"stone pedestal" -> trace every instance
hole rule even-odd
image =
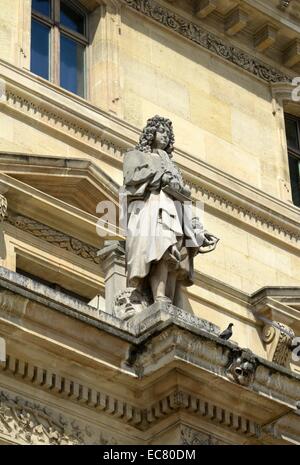
[[[126,269],[125,246],[125,241],[105,241],[104,246],[98,253],[98,255],[101,259],[101,264],[105,274],[105,309],[106,313],[113,314],[113,304],[115,296],[121,291],[126,289]],[[92,302],[95,302],[95,299],[89,304],[95,306]]]
[[[216,325],[206,320],[200,318],[184,310],[166,302],[156,302],[136,315],[127,323],[129,328],[132,328],[136,334],[141,334],[150,328],[158,327],[162,324],[166,324],[166,322],[175,322],[179,325],[187,329],[192,328],[196,328],[218,336],[220,332],[220,328]]]
[[[6,362],[6,342],[4,338],[0,337],[0,365]]]

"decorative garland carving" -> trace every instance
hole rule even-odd
[[[134,10],[139,12],[186,38],[194,42],[213,53],[234,64],[246,71],[262,79],[267,82],[282,82],[289,81],[291,78],[280,71],[264,63],[258,59],[235,47],[226,43],[215,35],[205,30],[200,26],[180,16],[176,13],[170,11],[166,8],[153,0],[121,0],[127,5]]]
[[[0,221],[3,221],[6,215],[7,211],[7,206],[8,206],[6,197],[0,194]]]
[[[101,258],[97,256],[98,249],[79,240],[71,236],[65,234],[27,217],[20,215],[15,215],[9,214],[7,220],[12,225],[21,230],[29,233],[56,246],[66,250],[79,256],[82,258],[90,260],[97,264],[101,264]]]
[[[41,405],[10,394],[0,390],[0,434],[17,443],[34,444],[70,445],[87,444],[116,444],[115,438],[105,439],[102,433],[98,433],[88,425],[84,425],[73,419],[67,418],[60,413],[56,412],[49,408]]]

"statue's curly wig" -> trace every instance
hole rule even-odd
[[[155,115],[155,116],[147,120],[147,124],[143,130],[139,140],[139,144],[136,147],[136,149],[145,152],[151,152],[152,144],[154,140],[155,136],[157,130],[161,125],[165,127],[169,135],[169,143],[165,150],[172,158],[172,153],[174,149],[174,141],[175,141],[172,123],[169,119]]]

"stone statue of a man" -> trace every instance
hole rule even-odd
[[[172,160],[174,138],[172,122],[168,119],[159,116],[155,116],[148,120],[136,148],[125,154],[123,171],[124,175],[123,193],[127,201],[127,226],[126,249],[128,284],[142,292],[147,292],[151,294],[153,301],[166,301],[174,304],[175,289],[182,284],[186,286],[193,284],[193,257],[207,247],[214,248],[217,242],[216,238],[203,230],[203,226],[197,218],[192,218],[190,198],[191,194],[188,186],[184,184],[181,173]]]

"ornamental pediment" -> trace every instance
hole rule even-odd
[[[1,191],[7,199],[9,210],[15,213],[27,216],[59,230],[73,235],[91,244],[98,245],[100,239],[96,231],[96,225],[99,218],[97,214],[97,205],[103,201],[111,201],[117,208],[118,200],[118,184],[92,161],[79,159],[68,159],[61,157],[30,156],[21,154],[13,155],[1,155],[0,167],[1,171],[0,177]]]

